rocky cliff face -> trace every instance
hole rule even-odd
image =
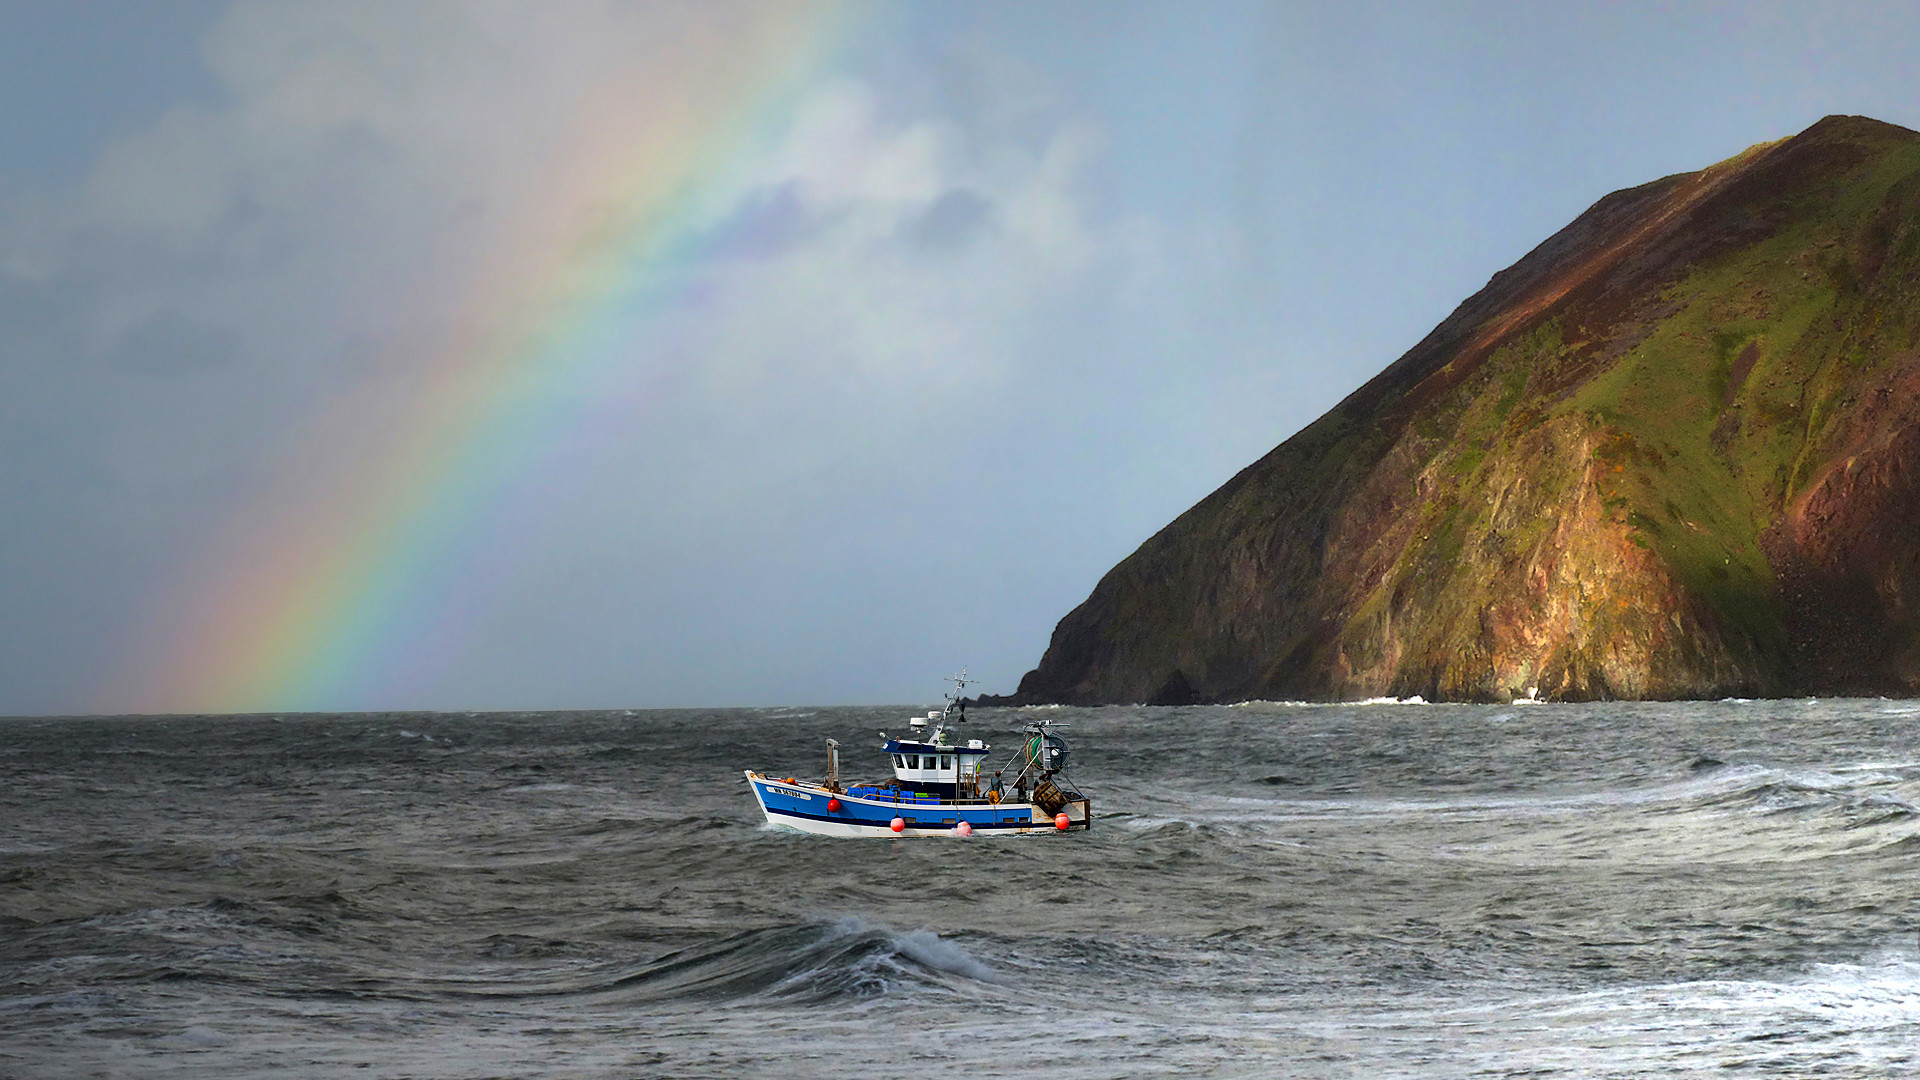
[[[1028,702],[1180,702],[1422,695],[1430,699],[1503,700],[1536,688],[1543,699],[1920,692],[1920,134],[1864,118],[1830,117],[1799,135],[1711,167],[1610,195],[1491,282],[1378,377],[1184,514],[1106,575],[1086,602],[1062,619],[1039,666],[1022,680],[1015,699]]]

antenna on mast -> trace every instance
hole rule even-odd
[[[964,667],[960,674],[948,677],[948,681],[955,683],[954,689],[946,694],[948,712],[957,714],[957,720],[964,722],[965,715],[964,687],[977,681],[967,678],[968,670]]]

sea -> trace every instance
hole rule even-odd
[[[1091,831],[1018,837],[831,839],[767,827],[741,771],[820,777],[833,738],[848,780],[886,776],[879,738],[925,707],[0,720],[0,1076],[28,1080],[71,1077],[822,1077],[1893,1077],[1920,1074],[1920,702],[1859,699],[1480,706],[1408,702],[974,710],[962,733],[1011,751],[1026,723],[1054,720],[1071,747],[1070,780],[1094,802]]]

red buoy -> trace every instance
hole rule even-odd
[[[827,805],[829,812],[836,813],[840,811],[841,805],[837,798],[830,798]]]
[[[958,825],[956,830],[959,836],[964,838],[972,835],[973,829],[969,822],[961,821]]]
[[[897,816],[890,823],[891,830],[897,834],[903,832],[905,827],[905,822],[901,817]]]
[[[1069,826],[1069,817],[1063,812],[1055,816],[1054,823],[1057,829],[1061,831],[1066,831]]]

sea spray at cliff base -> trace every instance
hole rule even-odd
[[[768,828],[741,780],[743,746],[763,765],[806,776],[824,770],[824,738],[840,739],[847,778],[884,776],[877,735],[915,708],[481,715],[344,715],[4,720],[0,734],[0,1076],[335,1076],[345,1072],[418,1076],[875,1077],[959,1069],[971,1075],[1484,1076],[1661,1076],[1882,1077],[1915,1069],[1920,979],[1910,867],[1920,844],[1920,732],[1912,704],[1871,700],[1497,706],[1381,704],[1046,710],[1074,733],[1076,779],[1101,795],[1091,832],[1002,839],[832,840]],[[1021,710],[972,711],[969,732],[1002,743],[1024,723]]]

